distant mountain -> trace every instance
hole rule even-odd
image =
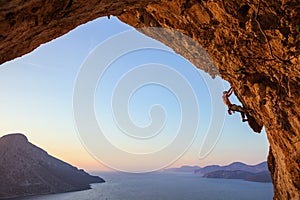
[[[266,171],[268,171],[267,161],[266,163],[266,161],[256,165],[248,165],[241,162],[235,162],[225,166],[213,165],[206,166],[202,168],[198,166],[189,166],[185,165],[178,168],[171,168],[165,169],[162,171],[167,172],[182,172],[200,174],[205,174],[210,172],[222,170],[231,171],[239,170],[248,172],[255,173]]]
[[[223,170],[228,171],[234,171],[239,170],[248,172],[255,173],[266,171],[268,171],[268,169],[267,162],[266,161],[256,165],[249,165],[239,162],[235,162],[225,166],[213,165],[208,166],[195,170],[194,173],[199,174],[205,174],[210,172]]]
[[[164,172],[178,172],[193,173],[195,170],[202,169],[198,166],[182,166],[179,168],[169,168],[164,170]]]
[[[258,182],[272,182],[271,176],[269,171],[264,171],[256,173],[252,173],[247,171],[237,170],[231,171],[221,170],[217,170],[219,171],[215,171],[204,174],[203,177],[208,178],[215,178],[234,179],[241,179],[249,181]]]
[[[105,182],[102,178],[90,175],[84,171],[70,165],[47,154],[47,152],[29,142],[23,134],[10,134],[0,138],[0,198],[14,197],[21,196],[66,192],[90,189],[90,183],[101,183]]]

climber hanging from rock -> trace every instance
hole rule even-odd
[[[228,111],[229,115],[236,111],[241,113],[242,121],[244,122],[248,121],[249,126],[251,127],[254,132],[260,133],[263,127],[262,124],[258,123],[258,122],[254,117],[250,115],[249,110],[247,111],[244,107],[236,105],[231,103],[229,99],[230,96],[233,92],[233,88],[231,87],[228,91],[224,91],[223,94],[222,98],[224,103],[228,106]],[[247,116],[247,119],[244,118]]]
[[[246,111],[245,110],[242,106],[239,106],[231,103],[229,99],[230,96],[233,92],[233,88],[231,87],[228,91],[224,91],[223,94],[222,98],[224,103],[228,106],[228,114],[230,115],[236,111],[241,113],[242,121],[245,122],[249,120],[245,118]]]

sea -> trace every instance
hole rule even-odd
[[[271,200],[273,196],[273,187],[272,183],[266,183],[250,182],[242,180],[230,179],[214,179],[204,178],[197,174],[185,173],[167,173],[161,172],[142,174],[136,174],[113,172],[100,172],[93,175],[98,175],[106,180],[106,183],[96,184],[92,184],[92,189],[83,191],[65,193],[18,198],[24,200]]]

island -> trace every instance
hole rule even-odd
[[[172,168],[164,169],[163,172],[172,173],[191,173],[198,174],[202,177],[206,178],[210,178],[233,179],[242,179],[247,181],[258,182],[272,182],[271,174],[270,173],[268,169],[268,166],[266,161],[265,161],[255,165],[250,165],[240,162],[234,162],[228,165],[221,166],[219,165],[210,165],[203,167],[196,166],[191,166],[185,165],[178,168]]]
[[[257,173],[253,173],[245,171],[239,170],[230,171],[224,170],[217,170],[219,171],[215,171],[204,174],[203,177],[208,178],[213,178],[232,179],[242,179],[247,181],[258,182],[272,182],[271,176],[269,171],[265,171]]]
[[[90,189],[91,189],[90,184],[95,183],[104,183],[105,181],[101,178],[97,176],[91,176],[83,170],[79,169],[50,155],[45,151],[29,142],[25,135],[19,133],[6,135],[0,138],[0,175],[1,179],[0,184],[0,199],[24,196],[60,193]]]

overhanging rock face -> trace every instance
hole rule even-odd
[[[41,44],[60,36],[81,24],[101,16],[115,15],[124,22],[136,28],[145,27],[162,27],[176,30],[188,36],[198,43],[210,54],[216,65],[208,67],[203,62],[199,62],[199,53],[194,50],[191,44],[182,42],[176,35],[160,34],[146,30],[144,33],[166,44],[185,57],[197,66],[213,76],[218,75],[231,83],[239,99],[248,110],[256,125],[265,127],[270,144],[270,150],[268,162],[272,174],[275,191],[274,199],[300,199],[300,75],[300,3],[296,0],[277,1],[273,0],[266,1],[226,0],[221,1],[165,0],[150,1],[142,0],[127,0],[123,1],[111,0],[104,0],[100,1],[92,0],[85,1],[81,0],[66,1],[56,0],[49,1],[33,0],[24,1],[12,0],[4,0],[0,7],[1,12],[0,45],[1,52],[0,59],[2,63],[29,52]]]
[[[70,31],[79,25],[90,21],[99,17],[113,15],[119,15],[124,12],[136,8],[144,7],[148,3],[153,1],[149,0],[128,0],[124,1],[116,0],[89,0],[85,1],[81,0],[50,0],[46,1],[40,0],[30,0],[26,1],[18,0],[1,0],[0,7],[1,14],[0,17],[0,48],[1,52],[0,57],[0,63],[4,62],[28,53],[42,44],[58,37]]]

